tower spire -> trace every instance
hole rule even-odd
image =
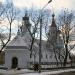
[[[54,16],[55,18],[55,14],[53,12],[52,17],[52,22],[51,27],[57,27],[55,21]]]
[[[25,12],[25,17],[29,16],[28,15],[27,9]]]

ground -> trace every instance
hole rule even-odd
[[[75,72],[67,72],[65,73],[61,73],[55,75],[75,75]]]
[[[58,70],[45,70],[40,73],[39,73],[36,71],[25,69],[18,70],[14,69],[10,70],[6,70],[0,69],[0,75],[75,75],[75,69],[67,69],[63,70],[65,69],[61,70],[57,69]]]

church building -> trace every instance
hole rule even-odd
[[[18,67],[19,68],[27,68],[29,67],[29,63],[39,62],[39,41],[40,41],[39,39],[35,39],[35,40],[32,50],[32,54],[30,58],[30,53],[31,53],[29,49],[30,47],[31,41],[32,39],[30,34],[28,30],[29,28],[30,30],[31,26],[28,15],[26,13],[25,16],[21,19],[23,20],[22,25],[18,30],[17,35],[13,40],[9,42],[5,49],[5,67],[9,69]],[[58,57],[59,59],[59,54],[57,54],[55,50],[56,50],[56,47],[62,48],[60,49],[62,50],[64,46],[63,47],[63,42],[61,37],[60,36],[61,33],[59,29],[58,29],[56,24],[55,21],[54,16],[55,16],[53,13],[52,18],[52,22],[49,29],[48,35],[48,39],[47,41],[43,40],[42,41],[41,57],[41,62],[46,63],[51,63],[49,62],[53,63],[60,62],[60,59],[62,62],[62,60],[61,56],[59,61]]]

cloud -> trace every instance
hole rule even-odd
[[[0,2],[4,2],[6,0],[0,0]]]
[[[57,10],[59,10],[65,8],[72,9],[73,5],[72,6],[72,1],[70,0],[53,0],[52,4],[48,6],[52,9]]]
[[[43,6],[47,1],[48,0],[28,0],[30,1],[26,0],[13,0],[14,4],[19,7],[31,7],[33,5],[39,7]]]
[[[50,0],[13,0],[14,4],[19,7],[28,7],[28,8],[32,6],[33,5],[37,7],[41,8]],[[53,8],[54,9],[60,10],[62,8],[66,8],[70,9],[74,8],[74,6],[75,0],[52,0],[52,1],[47,7],[51,9]]]

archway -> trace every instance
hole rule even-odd
[[[12,60],[12,68],[17,68],[18,66],[18,61],[17,57],[13,57]]]

